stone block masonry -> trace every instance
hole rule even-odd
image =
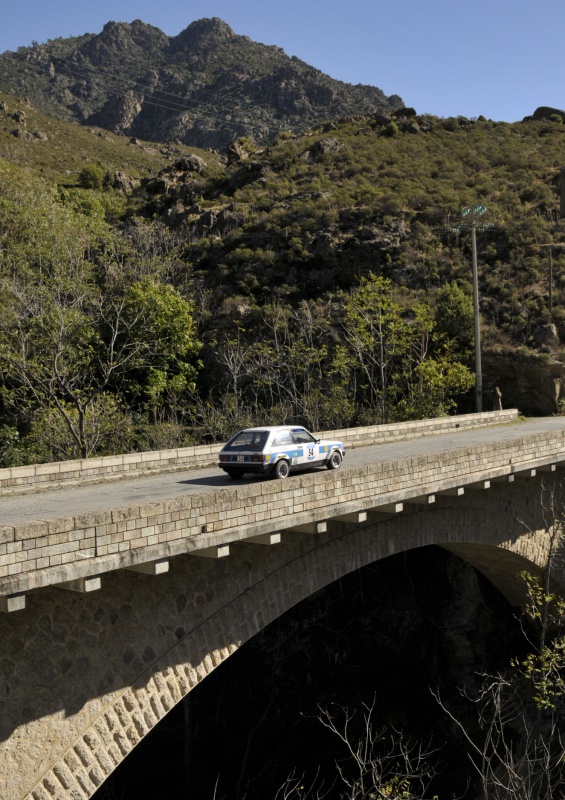
[[[172,707],[214,669],[265,626],[304,599],[349,572],[408,549],[432,545],[447,548],[480,569],[517,606],[521,601],[519,573],[523,569],[543,568],[547,555],[546,522],[539,494],[544,478],[529,471],[525,480],[500,480],[491,489],[438,496],[430,508],[408,504],[403,513],[351,513],[326,525],[306,524],[289,529],[276,547],[258,547],[244,539],[230,549],[230,557],[217,560],[179,556],[166,574],[154,577],[127,570],[107,573],[102,591],[77,595],[52,586],[36,593],[23,614],[0,614],[3,668],[0,691],[0,796],[4,800],[88,800],[113,770]],[[345,479],[344,488],[367,474],[360,467]],[[546,479],[558,485],[561,476],[548,470]],[[294,483],[308,497],[311,484]],[[242,499],[245,492],[230,492],[230,499]],[[409,465],[409,458],[396,462],[398,468]],[[247,490],[247,500],[252,501],[259,496]],[[390,475],[395,469],[390,461],[385,467]]]
[[[106,572],[226,545],[254,537],[393,504],[479,482],[515,474],[565,460],[565,430],[554,431],[441,452],[364,465],[338,471],[303,475],[280,481],[259,482],[203,494],[188,495],[168,500],[117,508],[50,521],[40,521],[0,528],[0,596],[12,595],[51,585],[101,575]]]
[[[184,494],[170,498],[0,527],[0,601],[1,613],[2,671],[0,685],[0,800],[87,800],[137,744],[179,700],[267,624],[321,588],[356,569],[407,550],[431,545],[452,551],[479,570],[517,607],[524,601],[520,571],[544,569],[549,547],[544,494],[562,486],[565,462],[565,424],[559,418],[526,428],[472,435],[468,445],[450,435],[418,450],[402,449],[408,456],[345,468],[301,475],[282,481],[252,481],[205,494]],[[227,549],[228,558],[209,557]]]

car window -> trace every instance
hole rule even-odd
[[[308,444],[315,443],[317,440],[307,431],[301,428],[297,428],[292,430],[292,434],[294,441],[298,444]]]
[[[242,431],[233,438],[225,447],[226,450],[241,450],[262,451],[268,439],[268,431]]]
[[[273,440],[273,446],[278,446],[289,445],[293,443],[291,435],[289,431],[281,431],[275,435],[275,437]]]

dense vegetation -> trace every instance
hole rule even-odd
[[[461,208],[483,204],[492,227],[477,233],[485,351],[516,360],[535,352],[542,362],[561,357],[559,334],[564,322],[559,188],[565,130],[560,118],[511,124],[482,120],[422,118],[405,109],[392,118],[382,115],[351,118],[303,136],[282,134],[268,147],[260,148],[247,138],[236,143],[225,158],[184,148],[158,148],[42,117],[27,104],[5,95],[0,115],[0,356],[3,421],[1,463],[8,464],[223,439],[240,425],[297,420],[315,429],[423,417],[471,407],[473,325],[469,230],[461,226]],[[553,308],[547,306],[548,243],[554,267]],[[31,135],[36,126],[57,126],[52,140]],[[494,367],[485,377],[487,394],[498,378]]]

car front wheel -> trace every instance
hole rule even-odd
[[[278,478],[287,478],[290,472],[290,466],[288,461],[283,458],[278,461],[275,466],[273,472],[273,477]]]
[[[338,450],[334,450],[330,456],[328,460],[326,465],[328,469],[333,470],[337,469],[341,466],[342,458],[341,454]]]

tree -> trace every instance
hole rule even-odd
[[[319,429],[321,409],[320,404],[321,396],[324,391],[331,396],[332,384],[324,375],[328,349],[325,334],[327,323],[327,309],[319,310],[306,301],[301,301],[294,310],[279,303],[268,306],[263,310],[263,325],[269,335],[266,341],[256,344],[252,351],[256,354],[257,377],[271,407],[279,406],[280,412],[293,420],[302,420],[311,427]]]
[[[22,280],[36,280],[40,274],[43,279],[59,274],[63,271],[72,272],[74,278],[94,270],[93,255],[99,252],[102,244],[109,250],[115,237],[110,228],[99,216],[83,213],[80,209],[65,202],[57,190],[45,182],[33,176],[29,171],[0,162],[0,274],[6,277],[18,277]]]
[[[394,414],[398,420],[409,419],[423,419],[448,415],[456,406],[455,395],[463,393],[472,387],[474,383],[474,375],[465,365],[453,360],[449,353],[438,353],[435,357],[427,359],[419,363],[414,367],[411,384],[407,395],[399,401],[394,410]]]
[[[194,331],[189,305],[171,287],[146,283],[134,284],[122,296],[103,293],[90,281],[68,273],[30,283],[15,278],[3,280],[0,289],[0,301],[4,309],[0,324],[0,366],[4,381],[3,394],[6,403],[32,419],[36,409],[55,409],[63,420],[74,444],[74,456],[89,457],[101,433],[96,425],[92,426],[93,417],[103,420],[95,411],[104,392],[125,388],[146,397],[154,413],[163,396],[190,388],[197,371],[192,360],[199,347]]]
[[[429,306],[418,302],[412,309],[413,317],[411,324],[412,339],[410,357],[406,361],[403,373],[405,387],[393,410],[394,417],[399,420],[408,419],[420,419],[446,415],[456,407],[455,396],[468,390],[474,384],[474,376],[466,366],[456,360],[454,356],[452,343],[437,333],[435,319]]]
[[[125,383],[128,392],[145,397],[148,406],[156,421],[167,409],[174,412],[178,410],[179,397],[185,393],[194,391],[195,381],[200,363],[196,360],[202,344],[197,339],[191,304],[171,285],[147,279],[137,282],[126,288],[121,305],[121,328],[110,321],[106,325],[106,332],[118,352],[128,353],[126,368]]]
[[[391,120],[385,127],[382,132],[384,136],[392,138],[399,136],[400,132],[399,128],[397,124],[394,120]]]
[[[238,327],[237,337],[227,338],[214,350],[215,364],[221,366],[224,375],[220,385],[226,389],[220,404],[234,420],[254,415],[256,419],[271,419],[275,422],[288,421],[299,421],[318,431],[323,421],[332,416],[342,419],[340,403],[336,403],[337,390],[329,363],[328,346],[329,306],[301,301],[295,309],[279,301],[266,305],[262,310],[261,317],[251,325]]]
[[[34,463],[57,460],[65,460],[76,457],[78,453],[76,438],[71,431],[79,429],[79,411],[73,402],[62,402],[62,410],[56,406],[34,409],[29,426],[29,431],[22,441],[20,447],[26,455],[26,461]],[[84,427],[84,440],[88,442],[89,452],[104,455],[127,452],[139,445],[139,431],[134,424],[133,415],[114,393],[104,391],[98,394],[87,408],[82,423]],[[11,466],[16,461],[12,456]]]
[[[466,391],[473,383],[473,377],[467,368],[453,357],[453,346],[437,332],[436,323],[427,305],[417,302],[409,312],[393,300],[391,280],[372,275],[362,280],[359,287],[351,292],[344,305],[343,325],[345,348],[338,349],[342,363],[349,362],[354,392],[359,404],[377,412],[377,421],[383,423],[393,420],[416,419],[447,414],[455,405],[453,395]]]
[[[322,800],[326,797],[333,796],[337,786],[341,800],[423,800],[429,797],[428,791],[436,770],[435,758],[438,751],[430,742],[408,740],[397,730],[376,728],[373,719],[373,706],[364,703],[358,711],[340,707],[320,711],[318,718],[321,724],[342,743],[343,755],[336,763],[335,775],[325,779],[321,778],[312,786],[303,786],[303,779],[292,775],[277,794],[277,800]]]
[[[436,301],[435,324],[438,332],[456,344],[459,351],[463,356],[469,353],[474,341],[474,312],[472,299],[456,282],[446,284],[438,290]]]
[[[409,352],[411,335],[409,327],[402,317],[400,306],[393,300],[391,280],[371,274],[368,278],[362,278],[359,287],[352,292],[344,305],[343,331],[346,344],[351,354],[353,367],[359,374],[359,388],[362,400],[372,409],[378,412],[379,422],[384,423],[388,421],[392,404],[395,398],[397,379]]]

